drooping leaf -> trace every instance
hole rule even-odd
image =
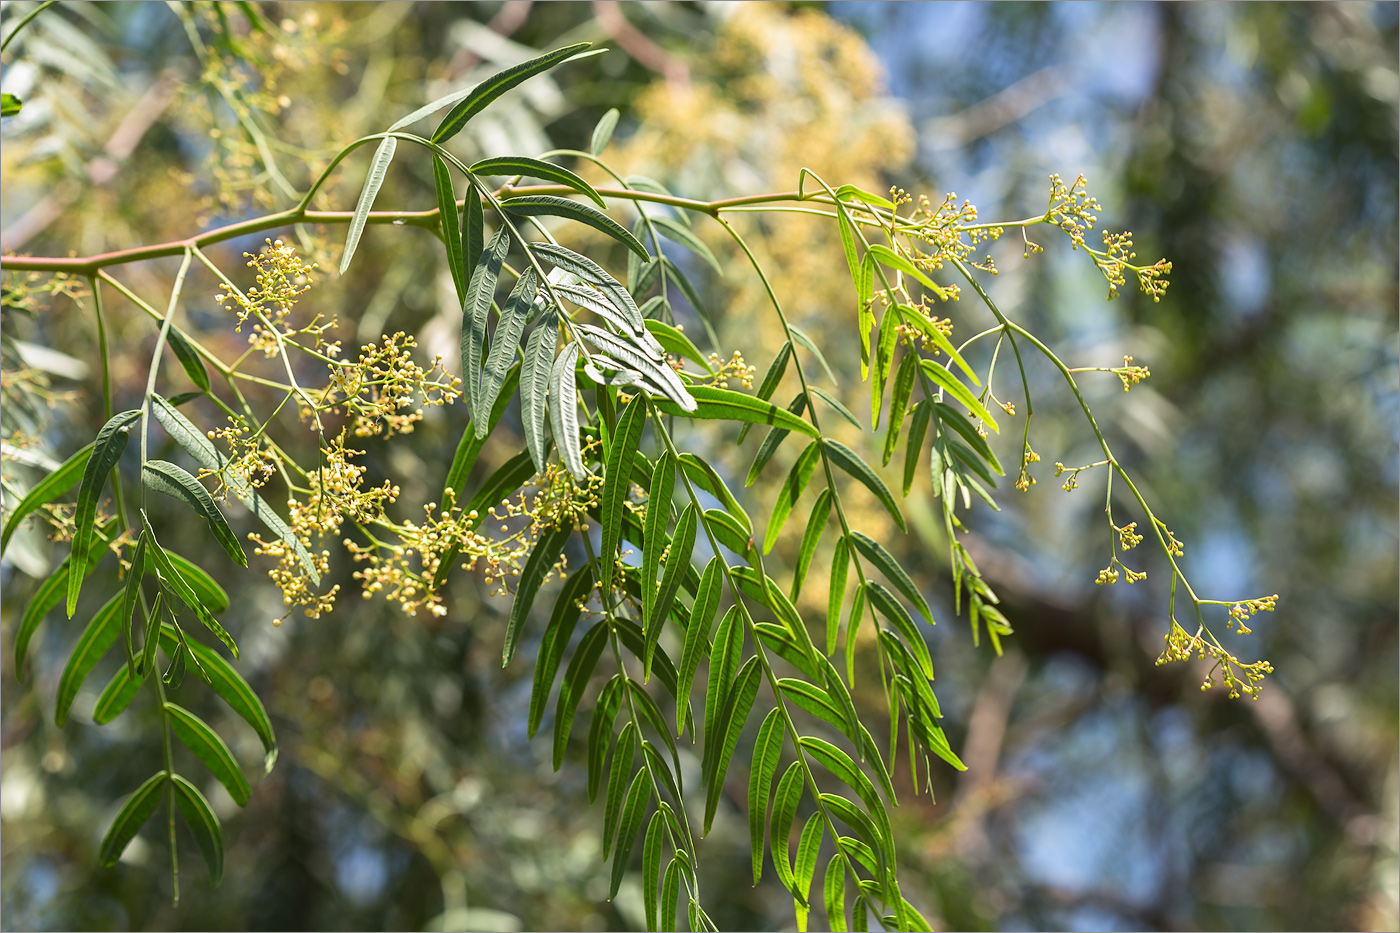
[[[921,369],[929,378],[970,411],[993,431],[999,432],[999,426],[989,411],[957,377],[941,364],[924,358],[920,363]]]
[[[604,619],[592,627],[585,635],[577,648],[563,679],[557,702],[554,730],[553,765],[556,771],[562,765],[573,721],[583,692],[607,641],[607,623]]]
[[[462,257],[464,271],[468,273],[474,271],[485,248],[484,211],[478,191],[474,183],[468,187],[464,201],[461,226]],[[463,302],[465,305],[465,292]]]
[[[688,708],[693,681],[701,659],[708,654],[710,643],[709,633],[720,598],[722,566],[720,558],[711,558],[702,575],[686,632],[678,681],[677,735],[682,732],[683,720],[682,711]]]
[[[776,427],[770,429],[762,442],[745,479],[745,486],[752,486],[781,443],[791,433],[787,429]],[[799,393],[786,409],[796,416],[801,416],[806,409],[807,397],[805,393]],[[741,432],[749,428],[751,424],[745,424]]]
[[[852,541],[855,547],[881,571],[890,581],[919,611],[930,625],[935,623],[929,606],[910,576],[883,545],[859,531],[852,533]]]
[[[558,332],[557,316],[551,309],[543,315],[529,338],[520,371],[520,388],[522,419],[528,449],[537,473],[544,474],[548,450],[545,429],[548,407],[548,386]]]
[[[81,479],[95,443],[89,443],[70,457],[55,470],[31,488],[7,518],[0,539],[0,551],[8,547],[8,542],[22,520],[35,510],[67,492]]]
[[[707,530],[719,543],[750,563],[757,563],[753,539],[732,515],[718,509],[707,509],[702,512],[704,524]]]
[[[919,659],[923,675],[928,678],[932,678],[933,672],[931,660],[926,643],[905,609],[885,587],[877,581],[869,581],[867,585],[869,599],[876,610],[896,627]]]
[[[464,243],[456,205],[455,188],[446,164],[437,152],[432,152],[435,189],[439,212],[439,218],[448,260],[449,269],[453,280],[459,306],[465,303],[469,272],[464,260]],[[469,183],[466,199],[469,203],[476,195],[474,188]]]
[[[139,691],[145,677],[134,676],[127,666],[121,666],[115,673],[100,695],[93,712],[94,722],[98,725],[104,725],[113,720],[126,709]]]
[[[816,551],[817,546],[828,522],[832,500],[830,489],[823,489],[819,495],[811,513],[804,533],[794,573],[790,599],[796,601]]]
[[[643,852],[643,891],[644,905],[648,930],[656,930],[658,917],[657,889],[660,878],[661,844],[664,826],[663,810],[658,809],[654,814],[649,824],[645,838]]]
[[[796,919],[799,931],[805,931],[807,927],[811,884],[824,832],[823,815],[817,812],[809,818],[800,837],[796,862],[794,870]]]
[[[341,275],[345,274],[355,253],[370,212],[395,154],[397,143],[397,138],[389,136],[382,139],[376,150],[365,182],[363,186],[347,233],[347,237],[339,271]]]
[[[810,386],[811,392],[830,406],[847,422],[858,429],[864,430],[863,426],[855,415],[836,397],[817,386]]]
[[[209,376],[205,367],[197,352],[179,328],[172,326],[167,333],[167,343],[190,380],[203,392],[208,392],[210,388]]]
[[[106,867],[115,865],[131,840],[154,811],[160,799],[160,794],[165,788],[166,772],[161,769],[143,783],[121,808],[104,837],[98,855],[99,863]]]
[[[688,386],[690,395],[697,401],[697,407],[693,413],[686,412],[669,400],[656,401],[657,407],[665,413],[682,417],[738,421],[782,427],[815,438],[819,434],[810,423],[785,410],[753,397],[726,389],[697,385]]]
[[[610,900],[616,897],[626,870],[630,863],[630,855],[652,792],[650,784],[646,779],[645,771],[639,771],[629,790],[624,808],[610,877],[609,896]]]
[[[601,784],[606,756],[612,744],[613,726],[625,695],[625,676],[616,673],[606,684],[600,694],[594,708],[589,730],[587,753],[588,771],[588,792],[590,802],[595,802]]]
[[[645,320],[646,328],[664,349],[668,353],[680,358],[687,359],[699,365],[706,374],[712,374],[714,371],[708,360],[684,332],[662,320],[646,315]],[[645,315],[647,309],[643,308],[641,312]]]
[[[663,396],[669,402],[686,411],[694,411],[695,402],[688,388],[671,367],[662,360],[663,354],[644,349],[629,339],[585,323],[575,322],[573,327],[582,337],[604,354],[622,362],[622,366],[612,365],[611,368],[630,368],[646,378],[645,386],[652,392]]]
[[[739,606],[731,606],[720,621],[711,652],[704,710],[704,745],[702,755],[702,773],[708,785],[708,778],[719,752],[723,737],[722,716],[725,710],[729,690],[739,666],[744,637]]]
[[[503,667],[509,665],[535,597],[542,583],[551,572],[573,531],[571,527],[551,528],[539,537],[518,580],[503,648]]]
[[[848,540],[843,535],[837,542],[833,551],[833,560],[828,592],[828,605],[826,635],[826,654],[834,654],[849,567]]]
[[[729,690],[725,708],[717,724],[722,734],[715,763],[708,777],[705,823],[705,833],[709,832],[718,806],[720,795],[729,764],[746,721],[756,699],[760,678],[760,665],[755,655],[747,661],[737,676],[733,685]]]
[[[771,710],[761,726],[753,750],[748,799],[751,845],[752,872],[755,886],[761,879],[768,808],[773,779],[780,759],[784,741],[784,725],[780,709]]]
[[[636,394],[620,417],[607,454],[602,495],[600,580],[605,597],[611,591],[616,552],[620,541],[622,514],[631,486],[631,467],[646,421],[646,399],[640,394]]]
[[[945,290],[936,284],[923,272],[914,266],[909,260],[895,252],[883,244],[877,244],[870,245],[867,256],[872,256],[882,264],[914,278],[923,285],[943,300],[946,296]]]
[[[73,616],[87,567],[83,559],[90,549],[94,532],[94,523],[98,501],[109,474],[126,447],[130,426],[140,418],[141,410],[128,410],[115,415],[104,424],[93,443],[93,452],[85,463],[74,515],[74,530],[71,553],[78,556],[71,559],[67,579],[67,595],[66,612],[69,619]]]
[[[634,336],[646,340],[650,338],[641,314],[629,292],[599,265],[590,259],[563,247],[548,243],[532,243],[530,248],[538,256],[542,256],[558,268],[574,275],[599,289],[630,324],[630,333]]]
[[[226,519],[204,486],[193,476],[176,464],[162,460],[148,460],[143,466],[143,482],[148,488],[184,502],[206,521],[215,538],[230,558],[243,567],[247,567],[247,557]]]
[[[587,225],[613,238],[646,260],[651,259],[642,243],[623,226],[598,209],[570,199],[551,195],[524,195],[501,200],[501,210],[517,216],[535,216],[542,215],[563,217]]]
[[[145,574],[146,562],[145,554],[146,540],[143,530],[139,536],[133,554],[131,564],[123,589],[123,600],[121,610],[120,623],[127,655],[127,672],[135,676],[135,662],[131,620],[139,599],[141,582]]]
[[[577,601],[592,589],[593,573],[591,565],[586,565],[568,578],[555,602],[550,619],[541,643],[534,674],[528,721],[528,737],[533,738],[540,724],[558,667],[581,613]]]
[[[163,584],[191,610],[209,630],[227,646],[236,659],[240,656],[235,642],[225,629],[220,625],[192,587],[186,577],[172,562],[157,540],[143,510],[142,518],[148,541],[147,552]]]
[[[696,535],[697,519],[695,507],[691,504],[686,506],[677,523],[676,530],[672,538],[669,553],[647,631],[644,665],[646,676],[650,676],[651,660],[660,632],[685,575],[691,566],[690,561]]]
[[[177,738],[204,763],[219,781],[225,786],[233,800],[240,806],[246,805],[251,793],[249,786],[230,750],[223,740],[209,725],[189,711],[171,702],[166,702],[165,709],[172,729]]]
[[[818,737],[804,736],[799,742],[809,755],[855,792],[870,811],[874,822],[879,826],[888,843],[893,841],[892,832],[889,828],[887,814],[873,784],[849,755],[836,746]]]
[[[763,549],[765,554],[770,553],[777,540],[782,528],[813,475],[820,460],[820,444],[814,441],[803,452],[794,463],[785,482],[778,492],[764,536]]]
[[[175,791],[175,800],[182,815],[186,821],[206,862],[212,885],[216,888],[221,882],[224,864],[224,851],[221,825],[208,802],[199,789],[181,775],[172,774],[172,780]]]
[[[792,343],[789,341],[784,343],[775,356],[759,385],[756,396],[765,401],[771,399],[781,381],[792,355]],[[742,444],[752,424],[746,423],[742,426],[735,444]]]
[[[843,933],[847,930],[845,911],[845,869],[844,858],[837,852],[829,861],[825,871],[823,888],[824,894],[824,904],[829,928],[835,933]]]
[[[791,829],[804,789],[804,769],[802,761],[793,761],[780,780],[773,798],[773,810],[770,826],[770,842],[773,860],[780,881],[786,889],[791,890],[795,887],[789,848]]]
[[[18,115],[22,109],[23,103],[22,99],[8,92],[4,92],[0,97],[0,117],[9,117]]]
[[[828,438],[823,441],[826,447],[830,461],[860,482],[881,502],[895,521],[901,532],[907,531],[905,521],[889,489],[875,472],[860,456],[840,442]]]
[[[555,360],[550,377],[549,401],[552,429],[564,465],[578,482],[585,482],[588,475],[583,463],[578,432],[577,390],[574,378],[574,371],[580,348],[577,342],[570,342]]]
[[[537,287],[535,272],[527,269],[512,290],[502,309],[483,373],[475,411],[491,410],[494,406],[499,392],[513,363],[527,319],[531,315]],[[489,431],[489,425],[484,421],[476,421],[477,438],[485,438]]]
[[[707,461],[693,453],[682,453],[679,458],[679,463],[688,478],[702,489],[712,495],[722,503],[726,512],[737,521],[745,537],[752,536],[752,523],[747,514],[720,475]]]
[[[613,756],[607,787],[605,810],[603,849],[603,859],[607,858],[616,834],[617,823],[622,813],[625,792],[629,786],[629,778],[632,774],[632,766],[635,750],[635,725],[629,720],[624,725],[617,744],[617,749]]]
[[[677,851],[668,865],[662,885],[660,921],[660,928],[666,930],[678,930],[676,919],[681,875],[685,870],[686,863],[682,852]]]
[[[264,748],[264,772],[270,772],[278,754],[278,747],[273,729],[262,702],[243,677],[217,652],[196,641],[186,641],[189,650],[208,684],[257,734]],[[174,627],[164,623],[159,630],[159,644],[168,653],[173,653],[180,642]]]
[[[468,283],[466,301],[463,306],[460,342],[460,354],[464,394],[469,416],[475,421],[481,418],[484,406],[479,404],[481,377],[480,372],[487,341],[487,327],[490,309],[497,282],[510,243],[506,225],[501,225],[481,254]]]
[[[121,633],[120,613],[123,600],[122,594],[114,596],[97,611],[76,642],[60,678],[55,713],[56,726],[62,728],[66,723],[72,703],[87,675]]]
[[[671,514],[671,505],[676,472],[674,455],[668,449],[658,460],[651,480],[645,521],[642,570],[643,596],[643,629],[651,630],[657,593],[657,577],[666,543],[666,530]]]
[[[917,354],[911,351],[904,354],[895,378],[895,383],[890,400],[890,410],[882,456],[882,465],[887,466],[897,445],[899,436],[906,414],[914,382],[918,369]]]
[[[923,442],[930,418],[930,410],[931,400],[925,398],[914,407],[910,429],[907,442],[903,478],[903,494],[908,496],[912,488],[915,477]]]
[[[489,77],[477,85],[448,113],[431,138],[432,143],[440,144],[449,139],[462,129],[470,119],[506,92],[528,79],[549,69],[567,60],[589,48],[590,43],[576,43],[550,52],[502,71]]]
[[[149,608],[144,628],[144,638],[142,652],[139,664],[139,676],[144,679],[155,669],[157,650],[163,644],[160,636],[163,618],[168,615],[173,619],[173,615],[165,600],[165,593],[163,589],[158,592],[154,601]],[[179,638],[173,638],[173,647],[166,649],[172,653],[179,647]],[[172,627],[172,638],[174,632]]]
[[[522,175],[554,182],[570,188],[589,197],[601,208],[606,208],[605,202],[592,185],[570,170],[556,164],[537,159],[520,156],[504,156],[480,160],[469,167],[473,174],[484,176],[513,176]]]
[[[932,402],[932,410],[941,425],[950,428],[961,436],[987,465],[999,475],[1004,475],[1004,470],[984,436],[968,421],[967,417],[951,406],[941,402]],[[980,473],[994,486],[996,482],[984,472]]]
[[[610,108],[600,119],[593,131],[591,138],[590,152],[595,156],[599,155],[605,150],[611,139],[619,118],[619,112],[617,108]]]
[[[891,309],[886,311],[881,321],[876,353],[873,378],[871,382],[872,430],[878,428],[883,397],[889,378],[898,337],[896,324],[898,313]]]
[[[822,367],[831,381],[837,382],[836,376],[819,347],[801,328],[794,324],[788,324],[788,330],[793,340],[813,355]]]
[[[723,269],[714,255],[701,239],[686,226],[668,215],[656,215],[651,218],[652,223],[658,228],[663,235],[693,252],[708,264],[719,276],[723,277]]]

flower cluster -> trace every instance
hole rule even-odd
[[[438,356],[426,370],[412,360],[410,351],[417,346],[413,337],[398,332],[391,336],[383,335],[380,342],[363,345],[356,363],[330,364],[330,383],[323,394],[321,410],[342,409],[353,416],[353,433],[358,437],[386,435],[411,433],[415,423],[423,419],[423,407],[443,405],[461,396],[461,381],[446,372]]]
[[[742,353],[736,350],[728,361],[722,360],[718,353],[711,353],[707,359],[714,374],[708,377],[709,384],[721,388],[728,388],[730,379],[736,379],[744,389],[752,389],[756,367],[747,365]]]
[[[1269,596],[1237,602],[1230,605],[1229,612],[1230,618],[1227,622],[1227,628],[1234,627],[1239,634],[1249,634],[1253,631],[1246,625],[1246,620],[1259,612],[1271,612],[1275,610],[1278,598],[1277,593]]]
[[[277,455],[261,441],[262,432],[252,432],[241,418],[229,416],[227,427],[207,432],[210,439],[223,441],[230,449],[229,459],[221,470],[201,470],[199,478],[213,477],[219,482],[214,495],[226,502],[229,490],[225,480],[230,476],[240,477],[255,488],[265,485],[275,473],[279,462]]]
[[[1039,454],[1033,450],[1027,441],[1023,445],[1023,451],[1020,471],[1015,486],[1018,491],[1027,492],[1036,482],[1035,478],[1029,474],[1028,468],[1031,463],[1039,462],[1041,458]]]
[[[255,283],[245,295],[227,281],[215,298],[221,308],[231,301],[238,312],[238,332],[250,317],[255,319],[248,343],[269,357],[277,355],[283,340],[304,336],[311,337],[313,347],[334,358],[339,352],[339,343],[325,341],[324,334],[336,325],[334,318],[324,322],[318,314],[309,324],[297,327],[291,323],[291,312],[298,300],[313,284],[312,274],[318,266],[304,263],[292,246],[279,239],[274,241],[269,239],[261,253],[256,256],[246,253],[248,267],[256,270]]]
[[[1158,666],[1175,661],[1187,661],[1194,656],[1203,661],[1210,658],[1213,664],[1201,686],[1203,691],[1213,688],[1218,674],[1220,681],[1227,689],[1230,698],[1237,698],[1244,693],[1257,701],[1263,679],[1274,670],[1266,659],[1246,664],[1218,644],[1202,637],[1202,629],[1192,636],[1173,619],[1169,632],[1164,637],[1166,648],[1156,662]]]
[[[1151,374],[1147,366],[1132,366],[1133,356],[1125,355],[1123,359],[1123,366],[1112,368],[1111,372],[1118,375],[1123,384],[1125,394],[1133,386],[1149,378]]]

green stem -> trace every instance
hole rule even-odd
[[[4,52],[18,33],[31,21],[46,9],[54,4],[58,0],[47,0],[24,16],[0,43],[0,53]]]

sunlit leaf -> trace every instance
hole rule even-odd
[[[98,855],[99,863],[106,867],[115,865],[132,839],[154,811],[159,802],[161,793],[165,789],[166,771],[157,772],[144,782],[120,809],[104,837]]]

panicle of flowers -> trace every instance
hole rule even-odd
[[[929,329],[936,331],[944,337],[951,337],[955,326],[950,318],[939,318],[925,299],[902,307],[906,315],[919,315],[923,320],[919,323],[899,323],[896,327],[898,339],[911,346],[917,346],[919,350],[936,356],[939,352],[937,343]]]
[[[260,441],[261,433],[253,434],[241,418],[228,416],[228,426],[207,432],[211,440],[222,441],[229,447],[230,455],[221,470],[202,469],[199,475],[201,479],[212,477],[217,481],[215,496],[226,502],[229,490],[227,479],[232,476],[241,478],[256,489],[266,484],[275,474],[279,459],[272,449]]]
[[[1251,634],[1252,629],[1246,625],[1246,620],[1259,612],[1271,612],[1275,610],[1278,598],[1277,593],[1269,596],[1236,602],[1230,605],[1229,612],[1230,617],[1227,621],[1227,628],[1234,627],[1238,633],[1244,635]]]
[[[256,270],[255,285],[244,294],[227,282],[215,297],[221,308],[232,301],[238,315],[238,332],[251,316],[254,322],[248,343],[269,357],[278,354],[280,340],[306,336],[311,338],[311,346],[332,357],[339,353],[339,343],[325,341],[325,333],[336,325],[335,319],[323,320],[319,314],[308,324],[295,327],[291,321],[291,313],[299,298],[315,284],[311,274],[317,268],[316,264],[305,264],[292,246],[281,240],[267,239],[265,248],[256,256],[246,253],[248,267]]]
[[[727,388],[731,379],[736,380],[744,389],[752,389],[756,367],[747,364],[741,352],[736,349],[729,360],[725,361],[716,353],[709,354],[708,361],[713,372],[708,378],[708,384],[721,388]]]
[[[1027,440],[1023,445],[1023,451],[1020,470],[1015,486],[1018,491],[1027,492],[1036,482],[1035,478],[1031,476],[1028,470],[1029,465],[1040,461],[1040,455],[1032,449]]]
[[[461,393],[461,380],[447,373],[439,356],[425,369],[413,361],[410,351],[416,347],[416,339],[400,331],[391,336],[383,335],[380,342],[363,345],[357,362],[330,364],[330,383],[322,395],[323,410],[341,408],[353,416],[352,431],[358,437],[411,433],[415,424],[422,419],[424,407],[441,406],[456,399]]]
[[[1128,392],[1133,386],[1149,378],[1151,374],[1147,366],[1132,366],[1133,357],[1126,354],[1123,358],[1123,366],[1110,369],[1114,374],[1118,375],[1123,384],[1124,392]]]
[[[1172,662],[1191,660],[1193,656],[1202,661],[1209,659],[1213,662],[1201,686],[1202,692],[1215,687],[1217,677],[1232,699],[1244,694],[1257,701],[1264,678],[1274,670],[1267,660],[1244,663],[1217,643],[1202,637],[1203,628],[1193,635],[1184,630],[1173,618],[1170,630],[1164,637],[1166,647],[1155,663],[1159,666]]]
[[[1066,186],[1060,174],[1050,175],[1051,187],[1045,220],[1057,226],[1069,236],[1075,249],[1085,245],[1084,234],[1097,224],[1102,208],[1098,201],[1087,193],[1087,181],[1081,173],[1072,184]]]

